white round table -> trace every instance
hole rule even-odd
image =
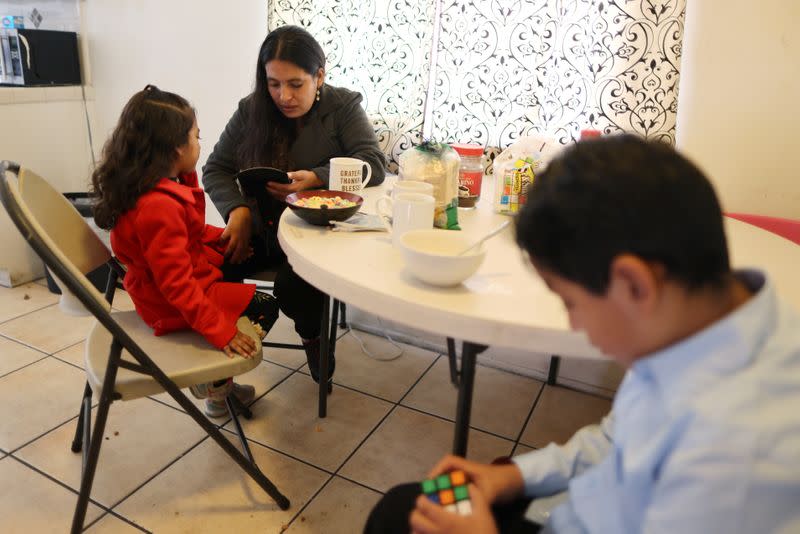
[[[334,232],[327,228],[309,225],[287,209],[280,220],[279,241],[294,271],[314,286],[334,298],[384,318],[445,337],[463,340],[454,453],[465,454],[476,355],[488,346],[511,348],[569,357],[602,358],[601,353],[590,344],[584,333],[570,331],[567,315],[560,301],[526,263],[514,240],[512,227],[486,242],[487,256],[478,272],[459,286],[448,288],[430,286],[414,279],[405,269],[400,252],[392,246],[389,234],[382,232]],[[789,241],[742,222],[728,219],[726,223],[733,266],[765,266],[782,297],[800,308],[800,282],[794,271],[800,263],[800,247]],[[491,203],[492,180],[486,178],[480,203],[475,210],[459,210],[459,222],[464,232],[477,238],[509,218],[505,215],[494,214]],[[388,177],[383,186],[365,189],[362,212],[375,213],[375,203],[394,183],[394,177]],[[325,416],[325,396],[320,386],[320,415]]]

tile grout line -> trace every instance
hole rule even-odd
[[[249,406],[251,406],[264,397],[274,389],[284,382],[298,371],[293,371],[287,375],[287,376],[280,380],[258,397],[255,397]],[[147,396],[147,398],[167,407],[171,408],[183,414],[188,416],[188,413],[184,411],[181,407],[177,407],[170,404],[165,401],[158,399],[153,396]],[[214,423],[218,428],[222,428],[231,422],[231,418],[227,416],[221,424]],[[171,395],[169,398],[172,399]],[[161,394],[159,393],[154,395]],[[285,369],[289,369],[284,367]]]
[[[380,494],[383,495],[386,493],[376,488],[371,487],[366,484],[353,479],[341,474],[336,474],[335,477],[345,480],[361,487]]]
[[[565,389],[574,392],[609,401],[613,401],[616,394],[616,392],[610,397],[605,397],[605,396],[578,389],[575,387],[567,384],[561,383],[557,384],[549,387],[556,387]],[[575,379],[571,379],[572,381],[594,387],[600,387]]]
[[[49,356],[59,361],[77,369],[84,373],[86,372],[84,368],[79,366],[72,362],[66,360],[61,357],[53,355]]]
[[[104,518],[110,515],[124,522],[138,530],[146,533],[151,534],[152,532],[137,524],[131,520],[110,509],[107,510],[96,519],[87,525],[84,526],[84,530],[86,530],[98,523]]]
[[[427,412],[423,410],[405,405],[399,405],[399,406],[409,410],[436,418],[443,421],[455,424],[455,421],[439,415]],[[474,426],[470,424],[468,428],[470,431],[473,430],[501,439],[505,441],[514,442],[513,438],[511,438]]]
[[[333,475],[333,472],[325,468],[315,465],[308,461],[276,448],[275,447],[254,439],[247,437],[247,441],[258,445],[271,451],[291,459],[325,473],[329,475]],[[222,431],[233,436],[237,436],[235,431],[225,428],[221,428]]]
[[[391,409],[387,413],[373,428],[367,435],[344,460],[339,466],[334,473],[336,476],[339,472],[363,445],[374,433],[387,418],[401,405],[400,402],[413,390],[436,363],[441,356],[439,354],[420,375],[414,383],[410,386],[406,392],[398,401],[394,403]]]
[[[119,512],[114,512],[114,509],[132,496],[181,459],[187,455],[210,437],[207,433],[200,441],[186,450],[164,466],[158,471],[110,507],[107,511],[122,518]],[[321,467],[286,453],[280,450],[250,438],[246,437],[249,442],[257,444],[277,454],[281,455],[328,474],[329,478],[309,500],[306,504],[298,513],[299,514],[319,493],[333,478],[333,473]],[[236,436],[236,433],[223,427],[231,422],[230,417],[221,425],[216,425],[221,432]],[[263,397],[295,373],[291,373],[277,383],[258,399]],[[187,416],[186,412],[165,403],[159,400],[146,397],[150,399],[174,409]],[[101,517],[86,526],[91,526],[101,519]]]
[[[0,332],[0,338],[22,345],[28,348],[32,348],[32,349],[49,355],[51,354],[41,349],[28,344],[24,342],[14,338],[7,334]],[[65,349],[59,349],[60,351]]]
[[[0,375],[0,380],[26,368],[36,364],[50,357],[50,355],[46,355],[26,364],[25,364],[18,368],[10,371],[4,374]]]
[[[14,317],[1,321],[0,322],[0,327],[6,324],[15,320],[37,312],[53,306],[58,306],[58,299],[54,303],[42,306],[42,307],[26,312]]]
[[[87,338],[81,339],[83,340],[78,341],[73,344],[58,350],[50,354],[51,356],[55,356],[59,353],[71,349],[77,345],[85,343],[88,338],[87,334]]]
[[[78,341],[62,347],[57,348],[51,352],[48,352],[44,349],[33,345],[26,342],[9,336],[0,332],[0,336],[11,341],[18,343],[24,346],[45,354],[49,356],[54,354],[68,349],[72,347],[78,343],[85,342],[88,336],[83,338]]]
[[[521,443],[520,441],[525,430],[531,419],[537,405],[545,389],[546,384],[542,383],[541,387],[534,400],[532,404],[527,417],[523,423],[521,428],[515,441],[514,447],[512,449],[510,456],[513,457],[518,447]],[[521,445],[528,446],[523,444]]]
[[[211,437],[206,433],[198,442],[186,449],[176,457],[165,465],[155,473],[133,489],[131,492],[121,498],[116,502],[107,508],[111,511],[152,481],[165,471],[203,443],[205,441]],[[98,521],[96,520],[86,526],[89,527]]]
[[[70,417],[66,420],[45,431],[26,442],[20,445],[9,451],[9,455],[17,453],[22,449],[30,445],[36,441],[57,430],[67,424],[68,424],[79,417],[79,415],[75,415]],[[96,403],[93,408],[97,406]]]
[[[79,491],[75,490],[65,483],[61,481],[42,470],[29,463],[23,459],[18,457],[13,454],[9,453],[6,458],[10,458],[60,486],[74,494],[76,498],[79,496]],[[94,500],[90,495],[89,502],[93,504],[105,512],[111,511],[106,506]],[[105,515],[103,512],[101,516]]]
[[[327,474],[328,478],[286,525],[291,525],[320,494],[337,477],[377,493],[384,493],[340,474],[341,470],[394,411],[400,406],[412,411],[437,418],[444,421],[452,423],[450,419],[415,408],[401,404],[443,355],[438,354],[398,401],[393,401],[360,390],[346,385],[336,384],[340,387],[393,405],[386,414],[361,441],[339,466],[336,470],[332,472],[319,466],[314,465],[275,448],[250,438],[248,440],[285,457],[290,458]],[[94,525],[107,515],[112,515],[130,524],[140,530],[147,531],[113,510],[122,503],[166,470],[210,437],[206,434],[201,440],[178,456],[120,500],[109,508],[93,501],[103,511],[87,528]],[[308,374],[300,370],[303,366],[295,368],[264,358],[268,363],[290,371],[286,376],[277,382],[252,402],[254,403],[262,399],[296,373],[308,376]],[[40,349],[14,339],[7,338],[14,342],[45,354],[45,356],[20,368],[20,369],[41,361],[48,356],[52,356],[57,360],[86,372],[81,368],[54,355],[86,341],[80,341],[49,354]],[[520,443],[521,437],[532,416],[544,390],[544,383],[532,404],[531,408],[514,443],[512,454]],[[77,492],[63,483],[21,460],[11,453],[3,454],[0,450],[0,460],[9,456],[76,494]],[[60,424],[14,450],[16,452],[58,428],[74,420],[76,416]],[[236,436],[235,432],[222,427],[231,423],[231,419],[227,418],[221,425],[217,425],[220,430],[231,436]],[[470,428],[507,441],[512,441],[512,439],[471,426]],[[154,398],[148,397],[152,400],[188,415],[181,409]],[[338,337],[340,338],[348,333],[347,329]],[[30,313],[49,307],[46,306]],[[16,371],[11,371],[3,377]],[[598,395],[592,395],[600,398],[604,398]],[[27,313],[18,317],[24,317]],[[0,337],[6,337],[0,333]]]
[[[292,518],[286,525],[287,529],[313,501],[330,481],[337,476],[339,472],[358,451],[363,444],[368,440],[383,423],[395,410],[399,405],[400,400],[406,397],[411,390],[418,384],[438,360],[440,356],[437,356],[425,370],[420,375],[417,379],[409,388],[405,394],[397,402],[391,403],[392,405],[385,415],[381,418],[353,450],[340,464],[328,480],[304,505]]]

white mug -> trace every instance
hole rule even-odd
[[[419,193],[398,193],[394,198],[384,197],[379,198],[376,204],[376,211],[383,218],[390,216],[384,206],[390,206],[392,222],[391,227],[387,226],[392,234],[392,241],[394,246],[399,248],[400,237],[405,233],[411,230],[432,228],[434,212],[435,200],[433,196]]]
[[[369,181],[372,173],[371,166],[366,162],[355,158],[345,157],[330,158],[329,190],[333,190],[357,193],[361,191]]]
[[[394,185],[391,191],[391,197],[393,198],[400,193],[419,193],[433,196],[433,185],[427,182],[410,180],[398,180]]]

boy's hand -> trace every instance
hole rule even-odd
[[[251,358],[255,355],[256,349],[256,343],[251,337],[243,333],[238,328],[236,333],[229,343],[223,349],[230,359],[237,354],[247,359]]]
[[[469,478],[470,482],[480,489],[482,495],[490,505],[499,502],[508,502],[521,495],[524,490],[524,482],[522,474],[516,464],[498,465],[491,465],[474,462],[457,456],[449,455],[441,460],[430,472],[426,478],[433,478],[444,473],[456,470],[463,470]]]
[[[410,517],[410,526],[413,534],[497,534],[498,532],[488,501],[481,491],[474,484],[470,484],[469,489],[472,511],[471,515],[464,516],[446,510],[442,507],[432,502],[424,494],[418,497],[415,508]]]

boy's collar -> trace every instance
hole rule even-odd
[[[777,315],[777,301],[771,284],[763,273],[755,270],[736,271],[735,276],[753,292],[753,296],[746,302],[721,319],[691,336],[639,360],[633,364],[630,371],[631,377],[654,383],[661,391],[666,404],[679,403],[694,391],[700,392],[708,384],[749,364],[756,355]]]

